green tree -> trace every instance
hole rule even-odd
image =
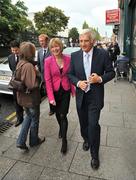
[[[82,29],[88,29],[89,27],[89,26],[85,20],[82,26]]]
[[[50,36],[58,35],[57,34],[58,32],[63,31],[64,31],[67,26],[69,18],[70,17],[65,16],[62,10],[59,9],[54,7],[49,6],[42,12],[35,13],[34,20],[39,33],[45,33],[49,35]]]
[[[26,30],[28,28],[32,28],[33,26],[31,21],[27,19],[27,7],[25,6],[23,1],[18,1],[14,6],[11,1],[12,0],[0,0],[0,45],[7,46],[8,46],[10,41],[17,38],[19,34]]]
[[[76,43],[77,42],[79,38],[79,34],[77,28],[76,27],[72,27],[74,28],[70,29],[68,37],[69,37],[69,40],[71,38],[73,43]]]
[[[102,39],[101,38],[99,31],[98,33],[98,28],[96,29],[97,28],[92,28],[96,34],[96,39],[97,41]]]

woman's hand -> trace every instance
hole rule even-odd
[[[75,97],[75,93],[71,93],[71,96],[74,97]]]
[[[53,100],[49,102],[51,103],[49,104],[53,104],[51,105],[56,106],[56,104],[55,100]]]

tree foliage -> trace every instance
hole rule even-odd
[[[68,35],[70,39],[71,37],[72,41],[73,42],[77,42],[79,38],[79,34],[78,31],[76,27],[73,27],[71,30],[70,28],[69,35]]]
[[[97,41],[102,39],[101,38],[99,31],[98,33],[98,29],[94,28],[92,28],[96,34],[96,39]]]
[[[89,26],[85,20],[82,26],[82,29],[88,29],[89,27]]]
[[[32,23],[31,21],[27,19],[27,8],[24,4],[24,2],[19,0],[14,6],[11,1],[12,0],[0,0],[0,45],[4,46],[8,46],[10,41],[17,38],[18,34],[24,31],[28,28],[28,29],[33,27]]]
[[[101,40],[101,37],[99,32],[98,31],[98,27],[97,29],[92,27],[89,27],[89,26],[85,20],[82,27],[82,29],[89,29],[89,28],[93,30],[96,34],[96,40]]]
[[[45,10],[41,12],[35,13],[34,20],[39,33],[45,33],[49,35],[50,36],[58,35],[57,34],[58,32],[63,31],[64,31],[67,26],[69,18],[70,17],[65,16],[62,10],[59,9],[54,7],[48,6]]]

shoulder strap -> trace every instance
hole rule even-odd
[[[21,68],[21,67],[27,63],[29,62],[26,62],[20,66],[18,68],[17,67],[15,71],[16,71]]]
[[[20,69],[21,69],[22,66],[28,63],[29,62],[26,62],[20,66],[19,67],[15,69],[13,76],[16,77],[16,72]],[[20,75],[20,72],[19,73]]]

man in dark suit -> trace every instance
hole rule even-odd
[[[96,34],[92,29],[84,29],[80,35],[79,39],[81,50],[80,50],[71,54],[71,65],[69,75],[71,81],[76,87],[76,103],[78,116],[79,118],[81,135],[84,139],[83,146],[83,150],[86,151],[90,148],[90,152],[92,157],[91,162],[91,166],[94,170],[99,168],[99,157],[100,135],[100,130],[99,119],[101,110],[104,105],[104,84],[114,78],[115,74],[113,67],[108,54],[104,49],[99,49],[94,46]]]
[[[44,75],[44,62],[45,58],[49,57],[51,55],[48,47],[49,39],[49,37],[45,34],[40,34],[38,38],[39,42],[39,43],[41,47],[38,51],[37,58],[37,65],[39,70],[41,74],[41,82],[42,80],[41,89],[42,91],[46,92],[45,86]],[[50,116],[54,114],[53,108],[51,104],[49,104],[50,109],[49,114]]]
[[[20,46],[19,42],[18,42],[14,40],[14,42],[13,40],[10,44],[12,54],[8,56],[8,60],[10,69],[11,69],[11,70],[13,74],[16,68],[16,66],[19,60],[19,46]],[[17,99],[17,94],[16,90],[13,90],[13,94],[15,107],[16,111],[17,120],[15,124],[15,127],[19,126],[23,121],[23,111],[24,113],[23,107],[18,104]]]

